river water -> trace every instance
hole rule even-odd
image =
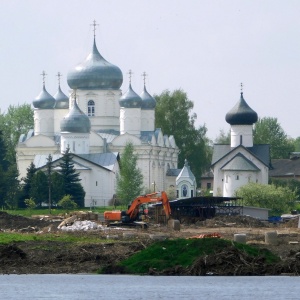
[[[0,300],[12,299],[16,300],[21,299],[58,299],[71,300],[116,299],[128,300],[169,299],[204,299],[208,300],[212,299],[249,300],[269,299],[276,300],[300,299],[300,277],[278,276],[251,277],[247,276],[243,277],[220,277],[208,276],[204,277],[178,276],[142,276],[120,275],[67,275],[0,275]]]

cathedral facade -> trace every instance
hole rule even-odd
[[[21,178],[26,176],[26,170],[32,161],[38,169],[45,167],[47,155],[52,154],[54,163],[58,164],[60,158],[67,148],[74,154],[73,159],[76,168],[80,174],[81,182],[86,193],[85,206],[105,206],[115,193],[116,189],[116,177],[119,171],[119,165],[118,160],[122,155],[125,145],[130,141],[134,146],[135,152],[138,156],[138,166],[142,172],[145,191],[166,190],[171,186],[175,186],[175,178],[167,176],[168,171],[177,168],[179,150],[173,136],[164,135],[160,128],[155,128],[155,111],[156,101],[147,91],[145,81],[142,92],[138,95],[133,89],[130,82],[127,90],[123,95],[121,88],[123,81],[122,71],[116,66],[105,60],[97,49],[95,35],[91,51],[83,62],[71,69],[67,75],[67,82],[70,88],[68,97],[62,92],[59,81],[57,93],[53,96],[47,92],[45,82],[45,74],[43,78],[43,87],[41,92],[32,102],[34,109],[34,129],[26,134],[21,135],[16,149],[18,167]]]

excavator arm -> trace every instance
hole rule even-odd
[[[153,203],[162,202],[167,219],[169,219],[171,214],[171,210],[169,202],[167,195],[163,190],[162,192],[156,193],[147,194],[142,196],[137,197],[132,203],[126,213],[130,218],[132,220],[134,220],[138,214],[140,205],[147,203]]]

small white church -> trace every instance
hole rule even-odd
[[[214,179],[213,190],[213,196],[236,197],[235,193],[238,188],[250,182],[264,184],[268,184],[268,174],[270,166],[270,145],[266,144],[253,145],[253,125],[257,122],[258,118],[257,113],[248,105],[244,99],[243,92],[241,92],[240,99],[236,104],[226,115],[226,122],[230,124],[231,130],[231,145],[217,144],[214,145],[211,168],[213,172]]]
[[[48,155],[52,154],[54,163],[56,166],[68,147],[73,155],[74,165],[80,174],[81,182],[86,193],[85,200],[85,206],[105,206],[115,193],[116,189],[116,175],[119,171],[119,161],[127,141],[132,143],[138,156],[138,166],[142,172],[145,191],[166,190],[171,186],[176,187],[176,177],[167,175],[170,171],[177,168],[179,150],[173,136],[164,135],[160,128],[155,128],[155,111],[156,101],[147,91],[145,81],[142,92],[138,95],[133,89],[130,83],[127,91],[123,95],[121,88],[123,81],[123,75],[121,69],[103,58],[97,48],[95,34],[91,51],[83,62],[71,69],[67,75],[67,82],[70,88],[69,96],[64,95],[60,87],[60,74],[58,74],[58,90],[53,96],[46,90],[45,75],[43,71],[43,84],[42,91],[32,102],[34,109],[34,129],[26,134],[21,135],[16,150],[18,170],[21,178],[26,176],[28,166],[33,162],[38,169],[46,165]]]

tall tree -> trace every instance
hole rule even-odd
[[[33,198],[35,202],[38,206],[42,206],[42,203],[47,203],[48,197],[48,183],[47,176],[43,171],[39,170],[33,175],[31,183],[30,196],[30,198]]]
[[[50,153],[47,158],[46,171],[47,178],[48,184],[48,202],[49,212],[51,215],[52,198],[51,199],[52,187],[52,179],[53,169],[52,160],[52,156]]]
[[[296,137],[298,138],[294,139],[294,151],[296,152],[300,152],[300,137]]]
[[[121,201],[122,205],[128,205],[132,201],[138,196],[142,194],[143,188],[143,176],[140,169],[137,167],[137,163],[138,157],[134,152],[134,147],[132,143],[127,143],[122,154],[120,161],[120,173],[117,177],[117,196]]]
[[[32,161],[27,169],[26,168],[27,172],[26,177],[22,178],[23,184],[22,189],[21,187],[21,192],[19,200],[19,207],[24,208],[26,207],[25,200],[30,198],[30,194],[32,183],[32,181],[33,177],[37,170],[33,162]]]
[[[19,174],[16,164],[11,164],[8,169],[5,175],[6,179],[6,188],[7,186],[5,201],[6,206],[10,208],[10,209],[14,209],[18,207],[19,198],[21,193],[20,183],[18,178]]]
[[[69,151],[69,149],[67,149],[62,158],[62,160],[60,164],[60,168],[59,172],[62,177],[64,195],[71,195],[72,198],[78,206],[78,207],[82,207],[84,206],[84,202],[85,192],[81,184],[80,183],[81,180],[74,166],[74,164],[72,160],[73,156],[72,155]]]
[[[289,158],[289,153],[294,151],[295,147],[294,142],[290,139],[288,137],[281,126],[276,118],[269,117],[265,117],[258,120],[254,128],[254,144],[270,144],[270,148],[271,159]]]
[[[18,172],[15,164],[10,163],[7,159],[7,148],[5,144],[3,134],[1,129],[0,132],[0,206],[3,207],[8,204],[10,207],[15,206],[15,201],[17,196],[18,186],[19,185],[18,178]]]
[[[33,129],[34,125],[33,114],[33,110],[30,104],[25,104],[16,106],[10,105],[6,113],[0,116],[0,127],[4,132],[4,139],[7,149],[7,159],[11,162],[15,162],[15,149],[21,134],[27,134],[30,129]]]
[[[157,128],[161,128],[164,134],[173,135],[175,138],[176,143],[180,150],[178,165],[183,167],[185,158],[188,160],[192,171],[199,182],[202,173],[209,167],[211,160],[212,150],[209,139],[206,136],[207,129],[205,125],[195,128],[195,122],[197,119],[197,115],[191,112],[194,106],[192,101],[188,99],[187,94],[183,91],[179,89],[171,92],[167,90],[162,92],[160,95],[154,95],[157,102],[155,113],[155,124]]]
[[[51,194],[52,203],[55,204],[57,204],[64,196],[65,195],[64,190],[64,185],[62,175],[57,172],[53,172],[51,178],[52,187]]]

